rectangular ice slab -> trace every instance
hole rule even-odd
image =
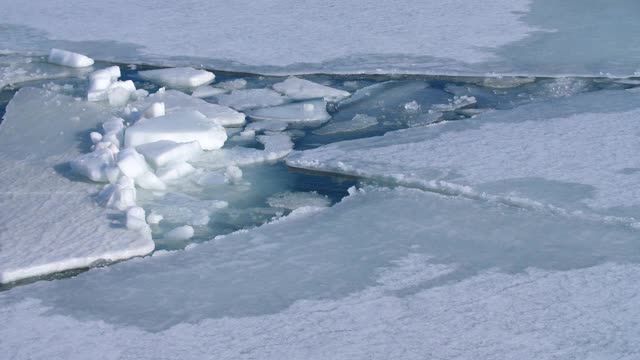
[[[0,353],[10,359],[102,359],[104,354],[124,354],[135,359],[395,359],[422,360],[426,358],[462,360],[477,359],[558,359],[557,354],[568,354],[571,359],[620,358],[640,352],[638,321],[640,288],[636,286],[640,271],[636,232],[624,227],[553,216],[540,212],[399,188],[394,190],[372,189],[357,193],[331,208],[312,213],[299,208],[293,216],[271,224],[219,238],[183,251],[170,252],[85,273],[73,278],[35,284],[0,293]]]
[[[99,190],[93,185],[73,179],[68,162],[88,150],[89,145],[78,139],[88,139],[88,132],[112,116],[106,106],[74,100],[70,97],[39,89],[23,88],[12,98],[0,129],[0,238],[0,283],[77,268],[88,267],[99,261],[115,261],[148,254],[155,248],[149,234],[127,230],[118,220],[109,220],[115,214],[97,205],[91,197]]]
[[[198,141],[195,141],[183,143],[178,143],[168,140],[162,140],[160,141],[145,144],[137,146],[137,151],[143,155],[147,161],[154,167],[160,167],[171,163],[188,161],[202,152],[202,149]]]
[[[248,116],[255,120],[282,121],[292,123],[309,123],[316,124],[325,122],[332,117],[326,110],[326,102],[323,100],[312,100],[314,101],[301,102],[270,107],[254,109],[246,112]]]
[[[78,68],[79,67],[88,67],[94,64],[94,60],[84,55],[68,51],[52,48],[49,53],[48,60],[51,63],[63,66]]]
[[[222,147],[227,138],[226,132],[224,128],[216,123],[211,121],[200,112],[193,110],[185,110],[168,114],[164,116],[142,120],[125,130],[125,147],[134,147],[145,144],[165,140],[169,140],[175,142],[188,142],[197,141],[202,149],[207,150],[211,150],[218,149]]]
[[[283,81],[273,85],[273,89],[295,100],[301,100],[321,98],[327,101],[340,101],[352,95],[349,92],[333,88],[306,80],[295,77],[291,77]]]
[[[170,114],[177,111],[190,110],[197,110],[211,120],[223,126],[235,127],[242,126],[245,122],[245,115],[229,107],[211,103],[193,96],[190,96],[182,92],[174,90],[169,90],[165,91],[159,91],[141,100],[134,104],[140,109],[146,109],[154,103],[159,102],[164,103],[166,113]]]
[[[532,206],[548,206],[574,210],[590,210],[613,215],[638,217],[640,202],[640,171],[636,154],[640,153],[640,144],[637,131],[640,115],[640,93],[620,90],[597,92],[542,104],[533,104],[507,111],[496,111],[483,114],[472,120],[456,121],[388,133],[384,136],[337,143],[290,155],[287,162],[290,166],[312,170],[359,176],[444,192],[451,192]]]
[[[176,68],[171,68],[151,70],[141,71],[138,72],[139,76],[145,79],[164,85],[175,88],[191,88],[196,87],[210,83],[215,79],[215,75],[211,72],[204,70],[200,70],[189,67],[180,67]]]

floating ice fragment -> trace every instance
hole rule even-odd
[[[331,205],[331,201],[326,196],[318,194],[317,192],[281,192],[283,193],[278,193],[271,196],[267,199],[267,204],[272,207],[294,210],[300,208],[308,206],[315,207],[327,207]]]
[[[249,124],[245,127],[245,131],[263,132],[266,131],[278,132],[286,130],[289,124],[285,121],[272,120],[270,121],[259,121],[253,122]]]
[[[440,112],[448,111],[452,111],[465,108],[470,106],[476,104],[477,101],[475,97],[471,96],[462,95],[460,96],[454,96],[453,100],[451,100],[446,104],[436,104],[431,107],[432,110]]]
[[[162,116],[166,115],[165,110],[165,104],[162,102],[155,102],[149,106],[142,114],[142,118],[152,118]]]
[[[141,78],[174,88],[188,88],[195,87],[207,84],[214,80],[215,76],[213,73],[205,70],[200,70],[189,67],[176,67],[178,68],[173,68],[139,71],[138,73]]]
[[[217,96],[218,102],[221,105],[228,106],[240,111],[249,109],[273,106],[281,105],[288,99],[277,92],[270,89],[249,89],[247,90],[235,90],[228,94],[222,94]]]
[[[237,90],[245,88],[248,82],[244,79],[233,79],[235,80],[230,80],[218,83],[215,85],[219,88],[227,90]]]
[[[191,96],[179,91],[173,90],[159,91],[155,93],[135,104],[140,108],[146,108],[155,102],[164,102],[166,114],[187,110],[197,110],[211,120],[223,126],[242,126],[245,122],[245,115],[226,106],[210,103],[204,100]]]
[[[215,87],[207,85],[203,85],[198,87],[193,91],[191,95],[194,97],[201,98],[211,97],[214,96],[228,92],[228,90]]]
[[[188,225],[184,225],[173,229],[167,232],[164,236],[165,239],[171,240],[175,240],[180,241],[187,240],[193,237],[194,233],[193,227]]]
[[[146,220],[148,224],[159,224],[163,219],[164,218],[163,215],[156,213],[152,211],[147,217]]]
[[[295,100],[302,100],[322,98],[327,101],[333,102],[343,100],[351,95],[349,92],[333,88],[295,77],[290,77],[282,82],[272,85],[273,89]]]
[[[242,170],[238,167],[233,165],[227,167],[224,174],[225,178],[226,181],[230,183],[238,183],[242,180],[243,174]]]
[[[356,114],[352,120],[339,122],[332,122],[312,132],[315,134],[322,135],[327,135],[331,134],[352,132],[366,129],[373,126],[377,125],[378,121],[376,117],[370,116],[363,114]]]
[[[331,115],[326,110],[326,102],[322,100],[315,100],[315,101],[295,103],[271,107],[250,110],[246,114],[255,120],[283,121],[290,123],[309,123],[316,124],[324,122],[330,119]]]
[[[94,60],[84,55],[60,49],[52,48],[49,53],[48,62],[51,63],[63,66],[78,68],[79,67],[88,67],[94,64]]]
[[[209,150],[218,149],[222,147],[227,138],[224,128],[216,123],[211,121],[200,112],[192,110],[185,110],[167,114],[167,115],[139,122],[126,129],[125,136],[125,146],[129,147],[133,147],[162,140],[170,140],[176,142],[187,142],[198,141],[202,149]]]

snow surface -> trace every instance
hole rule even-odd
[[[186,5],[182,2],[142,0],[134,3],[124,0],[88,3],[72,0],[62,3],[39,0],[20,3],[10,0],[1,0],[0,5],[4,15],[0,21],[0,48],[22,51],[32,50],[46,54],[52,46],[81,52],[98,59],[186,66],[198,65],[213,69],[285,74],[314,72],[333,73],[339,72],[460,74],[477,75],[510,73],[544,75],[607,75],[630,76],[639,71],[640,47],[636,34],[640,32],[640,23],[634,20],[637,13],[637,0],[618,0],[613,7],[610,2],[599,0],[491,0],[480,2],[473,0],[428,1],[380,1],[374,6],[353,0],[331,0],[304,4],[293,0],[280,0],[261,3],[245,0],[224,3],[195,0]]]
[[[97,206],[90,196],[98,191],[93,185],[79,181],[70,172],[68,162],[88,150],[89,131],[112,116],[104,106],[74,100],[70,97],[39,89],[26,87],[18,91],[7,107],[7,112],[0,127],[0,212],[0,283],[8,282],[70,269],[87,267],[100,261],[114,261],[147,254],[154,250],[154,244],[149,234],[127,231],[118,214]],[[88,143],[79,142],[78,137],[86,138]]]
[[[9,358],[114,359],[128,357],[139,359],[199,359],[203,358],[266,359],[298,358],[313,359],[416,359],[433,358],[462,359],[479,358],[506,359],[611,358],[632,359],[640,351],[637,302],[638,252],[634,250],[638,233],[625,227],[554,216],[548,213],[437,195],[410,189],[382,190],[368,189],[327,210],[295,213],[290,217],[256,229],[236,233],[184,250],[126,262],[52,282],[40,282],[0,293],[0,351]]]
[[[572,210],[591,210],[617,216],[638,216],[640,191],[636,185],[640,179],[636,155],[640,150],[637,129],[640,117],[640,93],[628,91],[601,91],[545,103],[531,104],[507,111],[495,111],[483,114],[474,119],[449,122],[388,133],[384,136],[330,144],[316,149],[291,154],[287,159],[287,164],[297,168],[359,176],[442,192],[515,203],[524,206],[549,206]]]

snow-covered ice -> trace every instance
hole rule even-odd
[[[289,135],[282,133],[283,134],[261,135],[256,139],[265,146],[263,150],[238,146],[204,153],[200,156],[193,159],[191,163],[198,167],[213,169],[217,169],[226,168],[230,166],[244,166],[248,165],[274,161],[284,158],[292,151],[294,145]]]
[[[226,93],[228,90],[215,87],[208,85],[203,85],[194,89],[191,95],[198,98],[203,98],[215,96],[221,94]]]
[[[558,353],[586,359],[590,356],[632,358],[638,349],[637,305],[638,252],[632,251],[638,234],[628,228],[577,219],[566,219],[544,213],[405,189],[387,190],[368,189],[329,209],[293,216],[262,227],[230,235],[184,250],[122,263],[53,282],[41,282],[0,293],[0,350],[9,357],[54,358],[93,358],[124,354],[138,358],[253,358],[422,359],[426,356],[451,359],[487,358],[504,359],[523,358],[554,359]]]
[[[84,55],[60,49],[52,48],[49,53],[48,62],[58,65],[77,68],[78,67],[88,67],[94,65],[94,60]]]
[[[286,162],[291,166],[313,170],[359,176],[438,191],[458,193],[480,198],[496,196],[503,201],[544,206],[548,205],[573,210],[605,211],[607,215],[636,216],[639,196],[636,184],[640,179],[634,154],[640,150],[635,129],[640,115],[640,94],[628,91],[600,91],[559,100],[522,106],[508,111],[496,111],[485,113],[473,119],[449,122],[388,133],[384,136],[337,143],[290,155]]]
[[[321,128],[314,130],[314,133],[320,135],[327,135],[331,134],[352,132],[361,130],[377,125],[378,121],[376,117],[366,115],[362,114],[356,114],[350,121],[334,122],[326,125]]]
[[[215,79],[215,75],[211,72],[204,70],[195,69],[190,67],[179,67],[175,68],[170,68],[150,70],[140,71],[138,73],[141,78],[156,82],[162,85],[174,88],[192,88],[207,84],[211,82]]]
[[[73,178],[68,163],[82,154],[82,147],[89,146],[89,131],[112,116],[107,109],[100,105],[76,101],[70,97],[45,90],[26,87],[18,91],[8,107],[4,120],[0,126],[0,177],[2,205],[0,209],[0,284],[31,277],[77,268],[87,267],[100,261],[114,261],[147,254],[154,250],[154,244],[149,235],[128,231],[123,223],[116,219],[109,222],[109,217],[117,215],[97,205],[90,196],[98,191],[93,185],[66,178]],[[83,145],[78,139],[80,134],[87,139],[87,144]]]
[[[175,111],[164,116],[138,122],[125,130],[125,146],[130,147],[134,147],[145,144],[165,140],[177,142],[188,142],[197,141],[202,149],[207,150],[219,149],[223,145],[227,138],[224,128],[216,123],[211,121],[204,115],[198,111],[192,110]]]

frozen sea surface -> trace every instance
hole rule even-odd
[[[0,106],[8,109],[0,130],[1,154],[0,269],[18,261],[31,266],[40,258],[68,257],[76,252],[122,245],[131,239],[124,225],[147,224],[133,215],[146,211],[151,236],[141,239],[156,249],[149,255],[115,263],[92,262],[72,265],[73,270],[11,283],[0,288],[0,354],[11,359],[202,359],[207,357],[237,359],[328,358],[363,359],[486,358],[497,359],[634,358],[640,353],[636,279],[640,273],[636,198],[638,83],[635,79],[506,77],[501,78],[385,75],[310,75],[301,77],[317,84],[280,77],[218,72],[208,88],[163,89],[137,74],[154,66],[121,66],[121,80],[138,90],[111,107],[107,101],[87,102],[87,74],[39,72],[43,57],[31,56],[21,63],[16,54],[0,66],[12,80],[0,93]],[[124,151],[124,144],[106,129],[157,120],[156,114],[215,108],[206,121],[222,121],[215,116],[225,103],[247,111],[247,120],[223,123],[227,139],[222,148],[190,156],[180,154],[163,164],[147,149],[138,169],[165,179],[163,190],[147,190],[136,176],[136,211],[105,210],[92,197],[107,183],[97,184],[70,173],[66,162],[91,151]],[[294,121],[311,110],[323,115],[323,124]],[[270,100],[274,90],[286,94],[275,103]],[[97,61],[89,71],[115,65]],[[143,117],[146,108],[156,102],[164,103]],[[16,63],[34,66],[24,73]],[[166,142],[151,148],[167,151]],[[106,124],[112,115],[124,118]]]
[[[240,232],[182,251],[161,254],[90,271],[73,278],[33,284],[0,293],[1,352],[15,358],[172,358],[195,359],[210,355],[219,358],[387,358],[422,359],[426,355],[436,358],[465,359],[476,357],[503,359],[533,356],[540,359],[557,359],[560,353],[572,357],[632,358],[640,350],[635,339],[639,334],[636,280],[638,273],[637,231],[616,225],[558,217],[551,214],[423,192],[419,190],[367,188],[329,209],[304,211],[254,230]]]
[[[45,53],[53,46],[82,52],[98,59],[137,63],[143,62],[165,65],[186,65],[201,64],[210,68],[261,73],[403,73],[484,75],[488,74],[589,75],[631,76],[639,72],[640,46],[637,36],[640,26],[635,18],[639,9],[636,0],[619,0],[614,4],[600,0],[492,0],[479,3],[473,0],[452,0],[444,2],[378,1],[375,6],[366,6],[360,1],[327,1],[312,3],[282,0],[259,3],[244,0],[225,3],[205,1],[176,2],[147,0],[132,2],[123,0],[100,2],[32,0],[27,3],[4,0],[0,4],[4,14],[0,22],[0,49]]]

